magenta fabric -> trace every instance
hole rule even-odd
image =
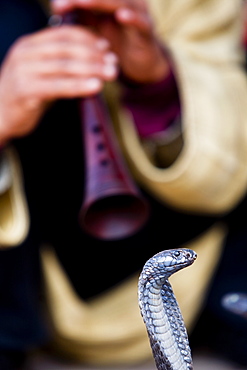
[[[160,82],[152,84],[136,84],[123,78],[122,81],[124,88],[124,93],[122,98],[122,102],[132,115],[135,124],[140,137],[144,138],[156,133],[166,130],[180,115],[180,102],[178,90],[174,75],[171,68],[169,74]]]

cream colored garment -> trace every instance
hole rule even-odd
[[[77,296],[51,248],[45,248],[42,253],[48,309],[54,334],[53,349],[61,355],[78,361],[92,364],[111,365],[135,363],[151,359],[151,352],[145,326],[142,320],[138,304],[137,292],[138,276],[133,276],[109,292],[86,303]],[[194,265],[173,275],[170,280],[181,309],[187,328],[191,330],[202,307],[207,288],[220,257],[225,231],[221,226],[217,225],[196,240],[185,246],[191,248],[197,252],[198,258]],[[88,281],[83,283],[90,284],[90,275]]]
[[[171,205],[187,211],[198,211],[202,213],[215,213],[227,211],[239,201],[245,192],[247,183],[247,168],[246,164],[247,152],[247,87],[245,73],[238,64],[241,59],[241,53],[238,43],[240,39],[240,11],[241,1],[218,0],[149,0],[150,8],[156,21],[157,33],[170,52],[174,65],[174,70],[181,97],[184,146],[181,154],[172,166],[167,169],[161,169],[153,166],[143,148],[131,120],[123,110],[114,114],[114,119],[123,142],[123,146],[130,165],[137,179],[145,188],[159,199]],[[116,108],[118,103],[115,93],[111,91],[110,96],[112,109]]]
[[[12,149],[9,148],[4,150],[6,165],[9,172],[7,176],[10,180],[12,179],[11,183],[7,182],[5,191],[1,192],[0,197],[0,248],[12,247],[21,243],[26,238],[29,227],[29,216],[23,187],[21,170],[18,158]]]

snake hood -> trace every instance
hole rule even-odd
[[[165,250],[155,255],[146,262],[140,275],[138,288],[139,304],[141,312],[148,334],[156,366],[158,370],[192,370],[193,366],[189,342],[182,315],[171,286],[168,279],[172,274],[192,264],[195,260],[197,256],[194,251],[187,249],[177,249],[175,250]]]

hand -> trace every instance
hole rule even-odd
[[[52,9],[54,13],[61,14],[75,10],[89,10],[95,13],[98,17],[97,30],[101,35],[109,40],[112,49],[118,56],[120,66],[125,76],[137,82],[143,83],[156,82],[164,78],[168,72],[169,68],[167,59],[154,33],[152,22],[145,0],[52,0]]]
[[[117,58],[109,49],[109,42],[90,31],[80,26],[65,25],[60,27],[48,28],[31,35],[25,36],[16,41],[9,51],[2,66],[0,73],[0,145],[15,137],[25,135],[34,129],[48,105],[53,101],[60,98],[67,98],[82,97],[97,93],[101,90],[105,81],[114,79],[118,75],[116,66]]]

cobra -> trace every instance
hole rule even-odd
[[[175,249],[163,251],[155,255],[146,262],[141,273],[139,278],[138,289],[139,306],[148,334],[156,366],[158,370],[192,370],[193,366],[191,352],[187,332],[181,312],[171,286],[168,280],[172,274],[192,264],[198,256],[194,251],[187,249]]]

